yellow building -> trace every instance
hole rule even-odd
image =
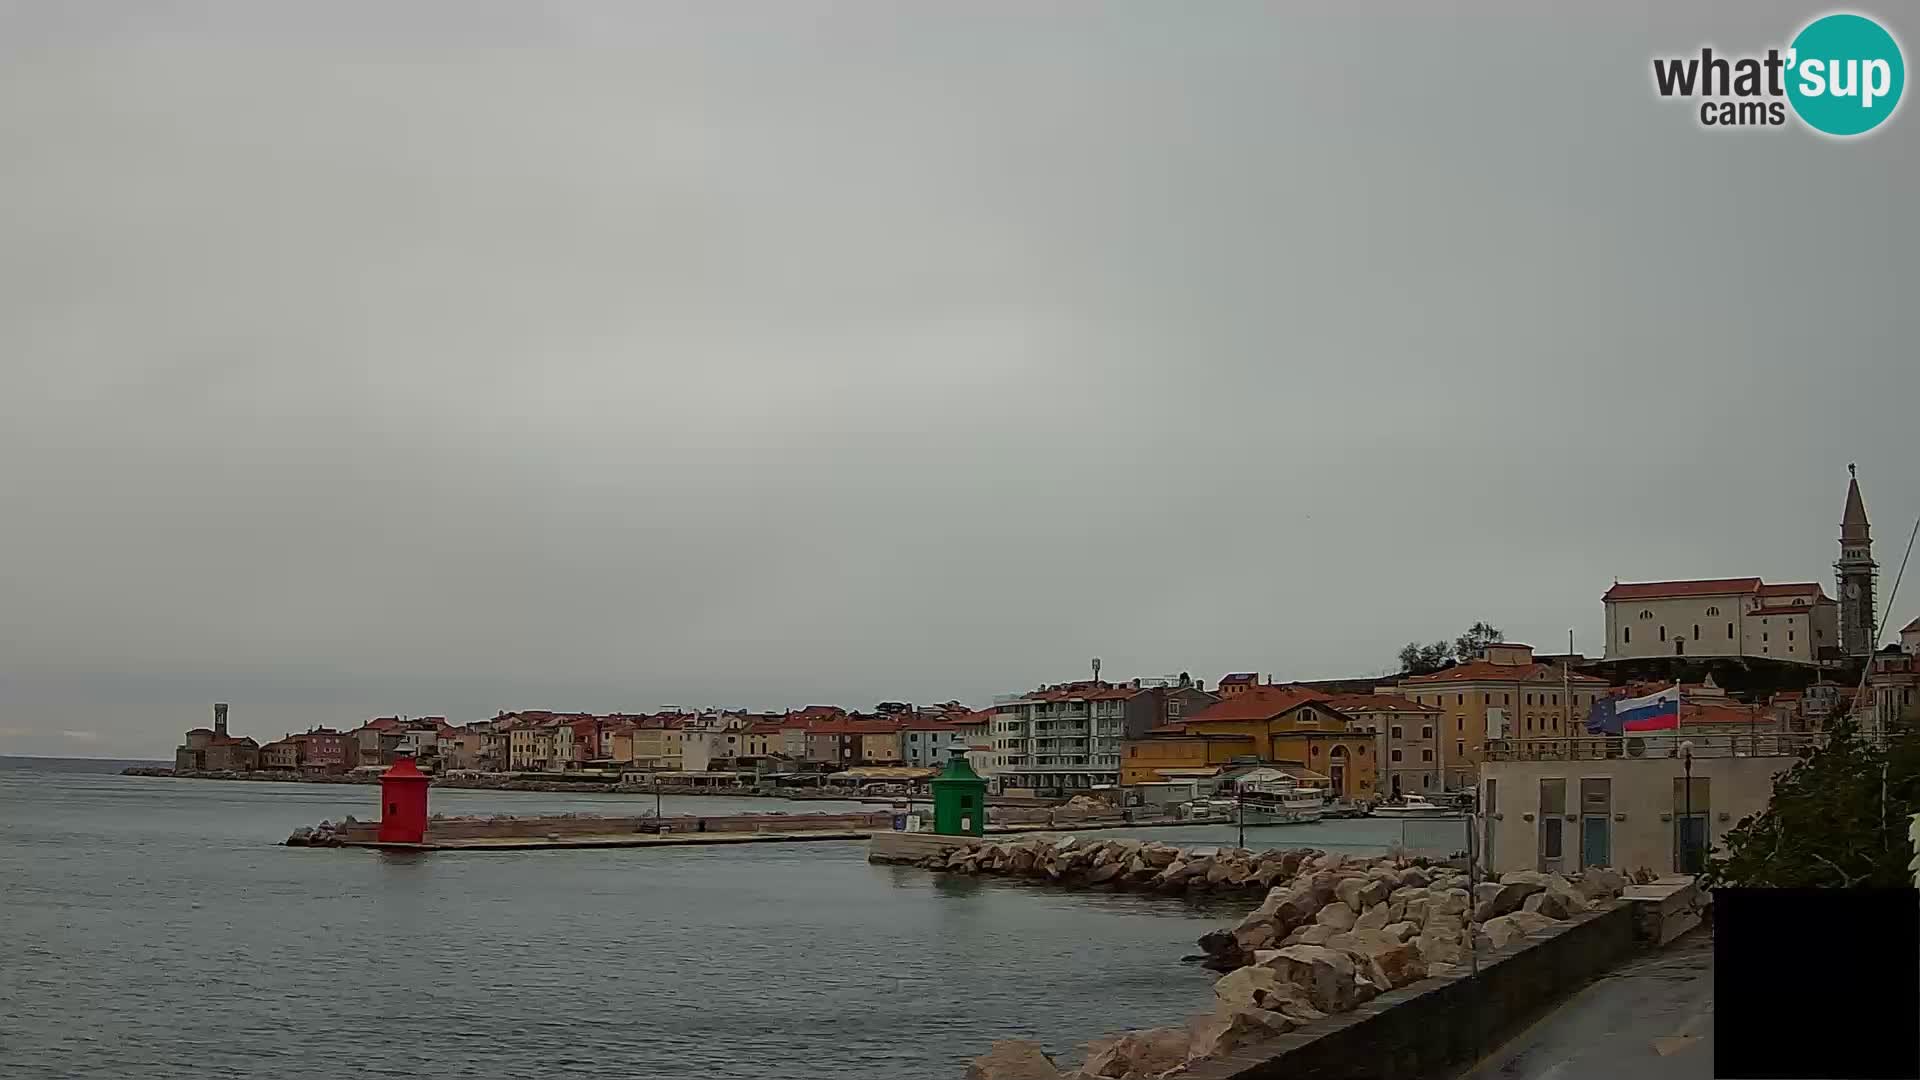
[[[631,763],[640,768],[653,768],[671,771],[681,771],[684,759],[685,734],[680,725],[683,721],[647,718],[629,735]]]
[[[1371,733],[1349,730],[1349,717],[1328,705],[1328,696],[1299,686],[1254,685],[1181,719],[1151,730],[1142,738],[1126,740],[1122,752],[1122,784],[1167,780],[1166,770],[1187,771],[1219,768],[1236,758],[1253,758],[1264,764],[1296,767],[1329,777],[1334,796],[1366,800],[1376,795],[1377,754]]]
[[[1562,667],[1534,661],[1529,645],[1506,643],[1488,646],[1484,657],[1432,674],[1402,678],[1395,687],[1383,689],[1441,711],[1440,729],[1437,735],[1438,769],[1448,790],[1475,787],[1488,739],[1551,740],[1582,736],[1586,717],[1595,698],[1604,694],[1609,684],[1603,679],[1571,672]]]

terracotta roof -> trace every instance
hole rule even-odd
[[[1088,701],[1105,700],[1127,700],[1143,692],[1134,686],[1110,684],[1103,681],[1097,684],[1089,681],[1071,683],[1041,687],[1018,700],[1029,702],[1052,702],[1082,700]]]
[[[1167,728],[1177,730],[1186,723],[1202,721],[1245,720],[1264,720],[1276,717],[1307,702],[1328,702],[1331,696],[1304,687],[1268,684],[1251,686],[1246,691],[1229,696],[1175,722],[1168,722]]]
[[[1485,660],[1474,660],[1436,673],[1403,678],[1401,682],[1425,685],[1448,683],[1475,682],[1563,681],[1559,668],[1541,663],[1521,665],[1495,664]],[[1605,679],[1578,673],[1570,673],[1569,682],[1580,684],[1606,684]]]
[[[1768,584],[1763,583],[1758,590],[1762,596],[1819,596],[1826,600],[1821,585],[1815,582],[1800,582],[1798,583]]]
[[[1380,712],[1404,712],[1437,713],[1441,711],[1436,707],[1421,704],[1403,696],[1386,694],[1352,694],[1336,696],[1328,700],[1328,704],[1336,710],[1349,713]]]
[[[958,719],[949,719],[933,717],[910,717],[899,721],[899,730],[925,731],[957,731],[964,721]]]
[[[806,729],[809,734],[838,735],[896,734],[900,729],[896,721],[888,719],[842,719],[840,720],[825,720],[811,725]]]
[[[783,730],[780,721],[765,721],[752,724],[746,730],[747,734],[768,735],[778,734]]]
[[[1742,578],[1644,582],[1636,583],[1616,582],[1603,596],[1603,601],[1617,601],[1750,593],[1761,587],[1761,580],[1755,576]]]

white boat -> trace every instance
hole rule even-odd
[[[1241,782],[1233,804],[1237,820],[1246,825],[1267,825],[1309,823],[1321,820],[1326,810],[1325,793],[1317,789],[1303,788],[1289,778],[1285,780]]]
[[[1397,804],[1382,804],[1374,806],[1370,811],[1370,816],[1388,818],[1447,816],[1457,812],[1449,808],[1436,804],[1418,795],[1407,795]]]

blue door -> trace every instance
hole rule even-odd
[[[1610,822],[1605,815],[1587,815],[1583,821],[1581,866],[1604,867],[1610,865]]]

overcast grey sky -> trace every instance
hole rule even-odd
[[[1919,504],[1912,479],[1920,122],[1911,103],[1869,139],[1834,142],[1797,129],[1717,134],[1650,90],[1650,57],[1779,45],[1820,6],[1503,5],[1453,19],[1407,7],[1231,3],[0,3],[0,753],[162,756],[217,698],[233,701],[235,731],[263,736],[390,711],[477,719],[497,708],[969,700],[1080,675],[1097,654],[1111,676],[1256,670],[1297,678],[1379,673],[1405,640],[1450,635],[1480,617],[1542,647],[1600,650],[1601,594],[1613,579],[1750,574],[1830,583],[1848,460],[1858,462],[1883,564],[1895,563]],[[1891,29],[1920,41],[1920,17],[1895,9]]]

